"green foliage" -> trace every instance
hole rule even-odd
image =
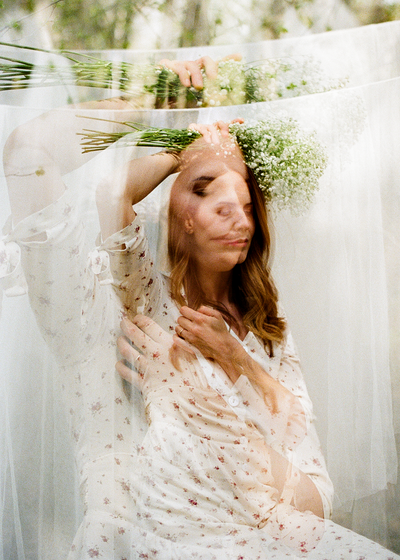
[[[116,0],[109,2],[102,0],[94,2],[89,0],[65,0],[56,6],[54,13],[55,19],[54,30],[58,39],[58,47],[65,49],[82,49],[97,50],[114,48],[123,49],[129,47],[129,37],[132,21],[135,11],[136,3],[129,0]]]
[[[40,12],[40,18],[52,38],[54,48],[78,50],[128,49],[131,43],[135,19],[138,15],[158,10],[180,27],[180,37],[174,37],[174,42],[171,46],[192,46],[212,43],[220,34],[225,32],[224,24],[237,16],[236,27],[242,26],[240,11],[231,10],[230,4],[221,0],[218,4],[201,0],[184,0],[177,10],[176,3],[171,0],[40,0],[0,0],[0,15],[7,23],[6,27],[23,36],[28,15]],[[314,26],[313,0],[254,0],[254,17],[258,21],[259,38],[279,38],[289,31],[284,24],[286,11],[290,8],[295,9],[301,22],[312,30]],[[400,0],[389,3],[385,0],[343,0],[362,25],[400,19]]]

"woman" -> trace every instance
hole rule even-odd
[[[119,348],[125,360],[117,363],[117,371],[127,380],[139,384],[145,401],[149,429],[141,446],[131,485],[141,526],[167,540],[170,557],[213,557],[206,549],[216,550],[224,540],[226,558],[234,558],[241,545],[245,557],[300,557],[359,558],[361,553],[386,557],[387,552],[322,518],[331,512],[331,486],[312,424],[312,409],[284,319],[279,316],[277,294],[268,270],[270,240],[266,210],[260,189],[229,134],[227,124],[220,122],[212,126],[192,126],[204,135],[181,155],[164,153],[129,163],[123,174],[126,183],[113,212],[122,233],[115,233],[102,246],[108,249],[129,239],[129,247],[112,266],[119,296],[132,319],[139,308],[165,330],[143,317],[135,317],[134,324],[126,320],[122,329],[140,351],[134,350],[124,337],[119,339]],[[170,278],[156,274],[132,206],[155,187],[154,170],[181,171],[172,188],[170,197],[168,251],[171,268]],[[107,234],[111,233],[107,212],[111,180],[103,184],[98,197],[99,215]],[[178,348],[192,352],[198,359],[183,358],[184,368],[176,354]],[[337,541],[343,539],[343,547],[337,550]],[[130,364],[139,371],[139,382]],[[162,553],[155,545],[154,557]],[[173,338],[166,333],[177,332]]]
[[[18,242],[29,286],[31,303],[43,333],[58,360],[74,440],[81,492],[85,507],[84,518],[71,549],[71,558],[204,558],[284,558],[305,555],[311,558],[351,558],[350,547],[369,557],[394,558],[377,545],[318,517],[324,512],[329,517],[331,488],[312,424],[311,406],[288,333],[278,310],[275,288],[264,268],[269,248],[267,222],[260,196],[236,147],[229,140],[226,124],[199,128],[205,140],[181,156],[165,153],[133,160],[110,180],[104,180],[98,189],[97,198],[103,242],[88,268],[81,232],[84,225],[76,222],[74,193],[64,189],[61,177],[81,160],[74,151],[75,139],[68,113],[63,121],[59,114],[46,115],[20,128],[6,145],[5,162],[15,225],[5,242]],[[140,310],[154,319],[169,335],[143,325],[164,342],[152,352],[153,360],[161,356],[162,372],[138,368],[143,378],[142,390],[150,427],[143,421],[142,404],[135,392],[130,400],[114,376],[115,348],[121,305],[103,281],[107,274],[107,257],[118,296],[131,318]],[[170,219],[181,231],[170,230],[171,280],[154,270],[143,233],[131,205],[146,197],[168,174],[182,171],[173,189]],[[175,367],[166,356],[172,343],[168,336],[176,329],[175,345],[196,353],[196,360],[173,353]],[[69,157],[58,150],[60,139],[71,147]],[[251,315],[258,292],[264,294],[256,313]],[[54,250],[62,267],[51,268]],[[128,359],[132,355],[121,340],[120,347]],[[58,309],[56,317],[46,312],[52,304]],[[101,282],[96,281],[92,271],[96,268]],[[143,357],[133,355],[139,364]]]

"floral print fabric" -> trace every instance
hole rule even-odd
[[[312,408],[290,336],[271,359],[251,332],[241,344],[264,369],[298,398],[305,416],[305,429],[270,414],[258,392],[243,375],[233,386],[222,371],[205,361],[200,368],[186,368],[180,375],[148,376],[142,396],[135,388],[127,389],[115,373],[114,367],[117,357],[115,345],[123,303],[133,314],[139,312],[150,316],[167,332],[173,333],[179,312],[169,296],[168,279],[154,269],[139,219],[94,250],[90,247],[67,192],[59,201],[21,223],[4,237],[3,268],[7,289],[12,289],[12,275],[23,290],[22,265],[29,290],[30,301],[43,334],[59,363],[58,380],[63,389],[75,451],[81,493],[84,505],[84,517],[70,550],[69,560],[96,558],[115,560],[147,558],[155,560],[305,558],[320,560],[397,558],[378,545],[327,520],[321,520],[309,512],[300,513],[293,503],[300,470],[312,480],[320,493],[326,516],[330,516],[332,489],[313,424]],[[282,473],[279,465],[285,465],[283,485],[278,492],[276,481]],[[44,230],[47,239],[36,240],[35,236]]]

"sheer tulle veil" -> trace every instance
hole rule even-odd
[[[399,289],[399,232],[400,60],[400,23],[396,22],[293,39],[240,45],[182,49],[166,52],[103,52],[104,57],[134,61],[139,57],[192,59],[205,54],[217,58],[239,51],[247,62],[267,58],[318,59],[322,74],[330,79],[346,81],[345,87],[324,92],[261,103],[213,108],[138,111],[141,121],[149,125],[182,128],[193,122],[208,123],[240,117],[247,119],[267,119],[271,116],[287,115],[297,120],[303,128],[315,132],[328,153],[328,164],[312,207],[302,216],[293,216],[287,211],[272,213],[275,243],[273,273],[302,363],[303,371],[314,408],[315,422],[335,490],[334,520],[390,548],[399,547],[400,527],[396,515],[400,506],[400,492],[396,486],[397,468],[396,434],[400,432]],[[1,519],[0,530],[4,559],[65,558],[82,516],[68,425],[70,421],[60,386],[54,358],[39,333],[26,291],[16,243],[0,246],[0,268],[2,275],[0,406],[0,465]],[[99,227],[94,200],[95,188],[107,170],[135,154],[145,154],[145,148],[111,148],[64,178],[86,230],[82,245],[90,256],[88,266],[98,264],[95,246]],[[72,85],[0,93],[1,145],[16,126],[49,109],[80,98],[80,89]],[[169,180],[138,206],[159,268],[165,267],[165,230]],[[7,186],[1,177],[0,210],[5,235],[10,228]]]

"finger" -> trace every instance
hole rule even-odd
[[[179,317],[177,321],[177,325],[175,329],[176,334],[179,338],[183,339],[187,338],[189,332],[192,332],[194,327],[196,323],[195,322],[190,320],[183,317]]]
[[[175,332],[178,337],[183,339],[184,337],[184,327],[180,324],[178,323],[176,327],[175,328]],[[179,321],[179,319],[177,320]]]
[[[235,53],[228,55],[222,58],[221,60],[224,61],[228,60],[241,61],[242,59],[242,55],[239,53]]]
[[[115,368],[118,373],[121,377],[127,381],[132,384],[136,384],[135,379],[136,377],[137,379],[137,373],[135,372],[129,367],[121,360],[116,363]]]
[[[143,315],[137,315],[133,318],[132,322],[138,327],[146,334],[158,344],[166,347],[170,347],[172,343],[172,339],[170,334],[168,333],[153,320],[150,318]]]
[[[220,318],[222,316],[220,312],[217,310],[213,308],[208,306],[203,305],[196,311],[199,313],[201,313],[208,316],[216,318]]]
[[[168,59],[162,59],[158,64],[168,68],[177,74],[180,80],[181,84],[185,87],[190,87],[191,84],[190,73],[186,67],[184,62],[178,61],[172,61]]]
[[[135,386],[140,390],[142,390],[143,380],[143,375],[133,370],[122,360],[121,360],[116,363],[115,368],[117,372],[121,377],[131,384]]]
[[[193,309],[188,306],[182,306],[179,311],[181,315],[182,316],[178,319],[178,323],[181,324],[180,322],[181,317],[182,317],[191,321],[198,321],[202,319],[204,314],[200,313],[197,309],[197,311]],[[182,326],[185,328],[184,324],[180,326]]]
[[[215,145],[221,144],[221,133],[220,129],[217,125],[213,124],[215,125],[211,125],[210,129],[211,135],[211,140],[212,144],[217,144]]]
[[[204,84],[203,83],[203,77],[201,71],[201,65],[196,61],[189,61],[184,64],[189,73],[190,77],[191,84],[195,89],[199,90],[203,89]]]
[[[208,56],[204,56],[196,60],[196,62],[200,67],[204,68],[207,77],[212,80],[216,78],[217,77],[218,69],[218,63],[212,59]]]
[[[158,347],[154,340],[150,337],[136,325],[128,319],[124,318],[121,322],[121,329],[127,338],[138,348],[144,353],[148,355],[150,353],[156,351]]]
[[[216,128],[220,131],[221,135],[225,137],[229,137],[230,136],[229,129],[229,125],[223,121],[217,121],[215,124]]]
[[[117,347],[119,352],[124,359],[136,368],[136,362],[138,361],[140,354],[137,349],[133,348],[126,338],[126,337],[122,336],[117,339]]]
[[[197,131],[198,132],[202,135],[205,142],[211,144],[212,142],[211,133],[209,128],[204,125],[199,125],[195,123],[191,123],[193,124],[189,125],[188,129]]]
[[[195,357],[196,355],[195,349],[193,345],[175,335],[173,337],[174,346],[178,347],[182,350],[189,353],[190,355]]]

